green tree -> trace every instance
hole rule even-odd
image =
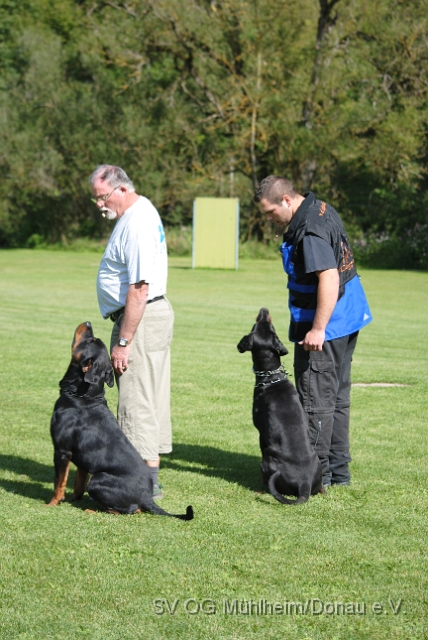
[[[356,237],[401,238],[411,243],[426,233],[427,17],[428,0],[380,0],[374,4],[359,0],[145,0],[23,0],[0,0],[0,162],[4,178],[0,186],[0,245],[22,245],[33,233],[52,242],[81,234],[101,236],[107,226],[89,201],[88,176],[98,162],[111,162],[125,166],[139,190],[154,200],[168,225],[190,222],[193,198],[198,195],[237,196],[241,199],[242,236],[269,240],[271,230],[252,203],[253,188],[267,173],[280,173],[291,177],[300,191],[310,188],[336,205]]]

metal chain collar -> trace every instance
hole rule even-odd
[[[288,374],[284,366],[285,365],[281,365],[278,369],[270,371],[256,371],[253,366],[253,371],[256,376],[262,377],[266,377],[282,373],[285,376],[266,382],[261,382],[254,384],[255,388],[281,382],[287,379]]]
[[[279,373],[283,373],[286,375],[288,375],[285,368],[283,364],[281,364],[279,368],[275,370],[269,371],[256,371],[253,366],[253,372],[256,376],[265,377]]]

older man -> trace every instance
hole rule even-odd
[[[356,269],[348,238],[341,219],[332,206],[318,199],[310,192],[304,195],[297,193],[291,182],[283,177],[272,175],[264,179],[255,191],[254,199],[267,219],[285,228],[284,241],[281,247],[284,268],[288,276],[290,320],[289,339],[295,343],[294,364],[296,387],[308,417],[311,442],[321,461],[324,486],[350,484],[350,470],[349,422],[350,414],[351,362],[360,329],[371,321],[371,314]]]
[[[114,322],[111,338],[111,356],[119,389],[118,416],[119,425],[151,469],[155,499],[163,496],[157,479],[161,455],[172,451],[170,411],[170,345],[172,337],[174,316],[170,303],[165,297],[167,280],[167,251],[163,226],[157,210],[148,199],[136,193],[132,181],[120,167],[109,165],[99,165],[89,179],[94,200],[102,215],[116,222],[99,267],[97,282],[98,301],[102,316]]]

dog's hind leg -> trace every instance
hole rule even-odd
[[[83,497],[84,492],[86,488],[86,481],[88,474],[85,470],[78,468],[77,469],[75,478],[74,489],[71,499],[72,501],[79,500]]]
[[[55,506],[64,500],[70,465],[71,452],[55,451],[54,457],[55,473],[54,495],[49,503],[49,506]]]
[[[308,501],[310,494],[310,487],[309,483],[305,482],[299,485],[298,492],[298,498],[294,500],[287,498],[280,494],[276,488],[275,483],[277,478],[281,476],[281,471],[277,471],[270,476],[268,483],[269,490],[272,495],[275,499],[283,504],[292,505],[302,504]]]

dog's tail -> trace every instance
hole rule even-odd
[[[269,490],[273,497],[277,500],[283,504],[293,505],[302,504],[308,501],[310,494],[310,488],[308,485],[308,490],[303,491],[299,496],[299,497],[293,500],[286,498],[281,494],[277,490],[275,484],[276,480],[281,474],[279,470],[278,470],[269,477],[268,484]]]
[[[154,515],[161,515],[165,516],[174,517],[182,520],[189,521],[194,518],[194,514],[192,506],[188,506],[185,514],[172,514],[164,510],[153,502],[152,504],[142,508],[148,511]]]

